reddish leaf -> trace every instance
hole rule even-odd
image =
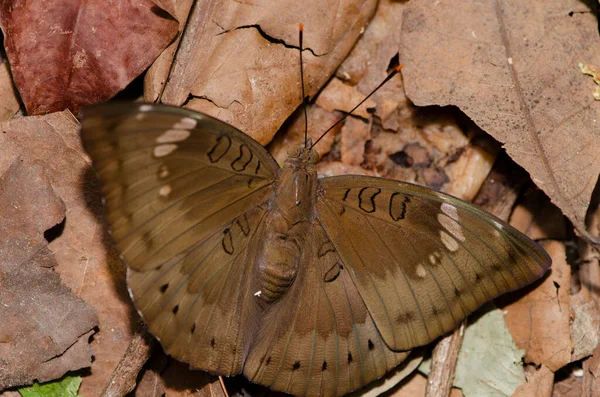
[[[149,66],[174,37],[178,28],[177,22],[150,0],[122,0],[108,5],[104,0],[56,0],[50,1],[0,0],[0,25],[5,35],[5,46],[15,83],[29,114],[43,114],[67,108],[75,112],[83,105],[106,101],[120,91]]]

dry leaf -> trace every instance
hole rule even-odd
[[[91,375],[87,376],[80,389],[80,395],[93,396],[104,388],[112,371],[125,351],[131,338],[133,326],[138,321],[126,290],[124,276],[124,266],[111,246],[104,224],[98,185],[87,156],[84,152],[77,132],[78,123],[69,111],[43,116],[25,117],[8,122],[0,123],[0,146],[3,150],[0,159],[0,174],[5,172],[14,161],[20,158],[29,163],[33,162],[42,165],[54,191],[66,206],[66,218],[63,232],[49,244],[58,264],[55,269],[63,281],[74,293],[96,309],[99,317],[99,330],[92,342],[95,359],[92,365]]]
[[[553,387],[554,377],[554,373],[543,365],[536,369],[530,367],[530,372],[526,372],[526,378],[527,382],[519,386],[512,397],[547,397],[551,396]]]
[[[61,222],[65,214],[65,205],[55,193],[48,177],[39,162],[17,158],[3,174],[0,183],[0,236],[0,319],[0,390],[8,387],[31,384],[35,380],[42,382],[59,378],[69,371],[91,366],[92,353],[88,341],[98,320],[95,310],[73,294],[69,288],[62,284],[59,275],[52,270],[57,264],[42,233]]]
[[[269,142],[277,130],[302,101],[299,75],[298,22],[304,23],[304,51],[306,94],[312,97],[329,78],[342,60],[348,53],[375,10],[376,0],[345,0],[333,3],[316,0],[301,2],[291,0],[265,4],[230,1],[225,2],[212,0],[195,4],[192,8],[171,68],[161,68],[167,75],[151,74],[152,81],[146,81],[146,85],[154,88],[146,91],[146,100],[159,98],[161,102],[185,106],[214,116],[237,127],[263,144]],[[166,80],[162,95],[158,96],[155,91]]]
[[[505,320],[517,346],[526,351],[525,362],[546,365],[553,373],[571,361],[571,351],[572,347],[570,329],[569,298],[571,267],[566,263],[565,243],[557,241],[548,241],[542,244],[552,259],[552,268],[546,277],[529,287],[529,292],[516,301],[505,306]],[[532,238],[561,238],[556,229],[564,229],[562,218],[555,208],[536,195],[529,195],[529,210],[524,206],[518,206],[513,213],[511,220],[512,225],[525,232]],[[538,211],[548,209],[545,214]],[[541,221],[546,221],[550,225],[544,225]],[[538,212],[532,215],[531,210]]]
[[[335,110],[340,110],[348,113],[358,104],[365,99],[365,95],[355,88],[344,83],[339,79],[334,76],[319,94],[316,100],[317,105],[331,112]],[[354,111],[352,115],[364,118],[369,118],[368,109],[375,109],[376,104],[370,97]]]
[[[407,95],[417,105],[456,105],[480,127],[504,144],[509,155],[529,172],[536,183],[573,223],[580,233],[590,240],[600,241],[585,230],[585,216],[600,170],[600,141],[597,136],[600,120],[600,106],[590,94],[595,83],[578,69],[577,62],[600,64],[600,41],[591,38],[598,35],[596,18],[580,0],[475,2],[467,0],[442,0],[432,3],[426,0],[410,1],[405,14],[402,34],[401,61],[405,66],[402,72]]]
[[[14,117],[20,109],[20,107],[12,81],[8,68],[8,64],[5,62],[0,62],[0,122],[8,120]]]
[[[42,114],[67,109],[77,112],[81,106],[106,101],[120,91],[149,66],[174,37],[177,32],[177,22],[150,0],[122,0],[109,6],[102,0],[83,1],[79,0],[29,1],[17,0],[0,2],[0,25],[5,36],[4,42],[14,81],[29,114]]]
[[[336,76],[349,82],[365,95],[369,93],[386,77],[387,71],[397,58],[400,41],[400,35],[402,24],[402,15],[406,3],[394,0],[380,0],[375,16],[356,45],[337,71]],[[400,76],[396,76],[372,96],[372,100],[376,104],[375,115],[379,117],[384,129],[397,131],[406,124],[412,113],[404,92]]]
[[[594,301],[588,300],[585,293],[581,292],[570,297],[570,308],[572,321],[571,326],[571,336],[573,347],[571,361],[577,361],[581,359],[592,355],[594,350],[600,343],[600,313]]]

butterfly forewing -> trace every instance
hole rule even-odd
[[[455,198],[420,187],[380,178],[352,176],[324,178],[316,209],[319,219],[352,277],[363,300],[388,346],[395,350],[403,350],[426,344],[453,328],[470,313],[487,301],[501,294],[524,286],[541,277],[550,266],[550,259],[541,248],[510,226]]]
[[[311,233],[304,246],[302,259],[296,279],[287,294],[266,313],[243,373],[251,380],[277,390],[299,396],[340,396],[357,389],[382,376],[405,359],[409,352],[393,352],[384,343],[354,283],[335,248],[317,219],[311,225]]]
[[[82,124],[82,136],[85,148],[91,156],[102,183],[111,233],[128,266],[128,285],[135,303],[154,335],[158,337],[168,352],[196,367],[224,374],[239,373],[256,325],[256,306],[249,297],[252,248],[257,246],[266,209],[266,202],[272,193],[278,166],[271,156],[256,142],[233,127],[204,115],[173,107],[129,104],[91,107],[85,111]]]

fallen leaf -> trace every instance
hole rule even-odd
[[[99,332],[95,334],[92,343],[95,358],[90,375],[86,376],[79,392],[85,396],[94,396],[104,389],[112,371],[127,348],[138,319],[127,293],[125,281],[125,269],[111,243],[105,227],[98,183],[87,155],[82,148],[78,133],[78,121],[67,111],[41,116],[31,116],[0,123],[0,145],[2,152],[0,159],[0,174],[5,172],[18,159],[41,165],[55,193],[64,204],[66,211],[64,227],[59,236],[53,239],[49,246],[58,264],[55,268],[61,279],[74,293],[96,309],[99,320]],[[31,201],[35,196],[26,198]]]
[[[573,346],[573,350],[571,354],[571,361],[577,361],[581,359],[592,355],[595,349],[600,343],[600,314],[594,301],[589,301],[584,293],[580,293],[570,296],[570,309],[572,321],[571,324],[571,338]]]
[[[318,95],[315,102],[317,105],[331,112],[335,110],[340,110],[348,113],[358,104],[365,99],[365,95],[353,87],[344,83],[339,79],[334,76]],[[351,115],[364,118],[369,118],[368,109],[375,109],[376,103],[369,97],[365,102],[358,107]]]
[[[298,22],[304,23],[304,78],[306,85],[306,95],[314,96],[332,74],[350,50],[373,14],[377,3],[373,0],[345,0],[333,3],[316,0],[301,2],[288,0],[269,4],[233,2],[225,3],[213,0],[196,4],[191,10],[171,67],[162,69],[167,75],[152,74],[153,82],[146,81],[146,85],[159,86],[161,81],[166,81],[162,94],[157,96],[154,89],[146,93],[146,100],[158,98],[163,103],[181,105],[216,117],[237,127],[263,144],[267,143],[287,118],[302,102],[299,73]]]
[[[525,362],[546,365],[553,373],[571,361],[571,351],[572,347],[570,329],[569,300],[570,278],[571,269],[566,260],[565,246],[563,242],[551,240],[541,243],[552,259],[552,267],[547,276],[533,285],[525,289],[530,291],[516,301],[510,303],[503,307],[506,312],[505,320],[517,346],[526,351]],[[511,220],[512,225],[525,232],[532,238],[561,238],[563,234],[558,234],[557,229],[565,230],[562,218],[555,208],[535,195],[530,195],[527,202],[517,207],[513,213]]]
[[[585,219],[591,195],[600,173],[600,140],[596,138],[600,119],[600,106],[590,94],[594,87],[594,82],[580,72],[577,63],[583,61],[592,64],[600,64],[600,41],[589,39],[597,36],[597,20],[592,13],[571,11],[590,11],[580,0],[540,1],[499,0],[491,2],[475,2],[467,0],[442,0],[434,2],[418,0],[409,2],[404,16],[400,60],[405,66],[402,72],[407,95],[417,105],[456,105],[480,127],[502,143],[510,156],[530,173],[534,181],[568,217],[581,234],[589,240],[600,242],[600,238],[586,232]]]
[[[400,35],[402,24],[402,13],[407,4],[394,0],[380,0],[375,16],[351,52],[336,72],[336,76],[347,81],[352,85],[356,85],[356,89],[366,95],[370,93],[386,76],[389,68],[397,63],[398,51],[400,44]],[[375,92],[371,98],[375,104],[375,114],[381,121],[382,127],[387,130],[397,131],[407,124],[407,119],[412,113],[404,92],[401,76],[395,76],[392,80]]]
[[[81,106],[106,101],[120,91],[149,66],[174,37],[177,32],[177,22],[150,0],[123,0],[110,6],[103,0],[84,1],[80,0],[30,1],[18,0],[0,2],[0,26],[4,34],[4,44],[14,80],[28,113],[34,115],[69,109],[76,113]]]
[[[98,320],[94,309],[73,294],[71,290],[61,282],[60,276],[53,269],[57,264],[52,252],[48,247],[43,232],[61,222],[65,215],[65,205],[55,192],[42,164],[36,161],[17,158],[3,174],[0,183],[0,234],[3,238],[0,242],[0,355],[0,390],[9,387],[30,384],[35,380],[43,382],[59,378],[69,371],[91,366],[92,353],[88,341]]]
[[[553,384],[554,380],[554,373],[543,365],[538,368],[531,369],[531,372],[526,372],[526,382],[518,387],[512,396],[513,397],[548,397],[552,395]]]
[[[11,119],[16,115],[20,108],[20,107],[8,68],[8,64],[5,62],[0,62],[0,122]]]

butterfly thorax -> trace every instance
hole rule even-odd
[[[260,275],[260,295],[262,300],[269,303],[276,301],[282,297],[292,284],[295,279],[301,257],[302,250],[313,216],[317,187],[317,177],[316,164],[318,160],[318,154],[312,150],[301,147],[289,153],[286,161],[279,172],[279,178],[272,197],[270,210],[265,221],[265,232],[258,258],[258,267]]]

